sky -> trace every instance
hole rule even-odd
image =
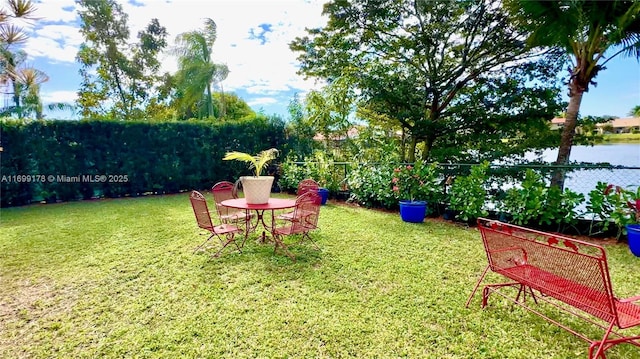
[[[327,19],[321,15],[324,0],[120,0],[124,10],[129,16],[130,33],[134,36],[147,25],[152,18],[156,18],[168,31],[168,43],[171,47],[178,34],[202,28],[205,18],[212,18],[217,24],[218,36],[213,48],[213,61],[228,65],[230,72],[228,77],[222,84],[225,92],[233,92],[242,98],[256,111],[288,119],[287,106],[296,93],[302,97],[312,89],[321,87],[312,79],[306,79],[296,73],[298,68],[295,54],[289,48],[289,43],[297,37],[306,35],[305,28],[323,27]],[[44,103],[61,102],[73,103],[80,85],[79,64],[75,62],[76,53],[83,39],[79,31],[79,18],[74,0],[39,0],[36,4],[38,21],[31,23],[23,23],[30,37],[24,48],[29,56],[28,63],[49,75],[49,81],[41,85],[41,95]],[[597,86],[591,86],[589,92],[584,95],[580,111],[581,115],[626,117],[633,107],[640,105],[640,65],[636,59],[618,56],[610,61],[596,79]],[[176,72],[177,66],[174,56],[163,54],[161,60],[163,65],[161,71]],[[72,114],[58,111],[46,115],[50,118],[66,118]]]

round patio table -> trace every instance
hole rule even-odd
[[[244,209],[246,213],[245,239],[249,234],[250,232],[256,229],[259,223],[263,226],[263,231],[261,237],[261,242],[266,241],[266,234],[267,230],[273,237],[273,233],[275,226],[275,217],[274,212],[277,210],[281,210],[295,207],[296,203],[295,199],[270,198],[267,203],[261,204],[248,204],[245,198],[238,198],[234,199],[229,199],[221,202],[222,206],[239,209]],[[271,220],[270,225],[266,224],[264,217],[265,211],[271,211]],[[251,226],[251,220],[250,211],[255,211],[257,215],[257,219],[255,225]]]

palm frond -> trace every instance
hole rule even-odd
[[[39,19],[33,16],[37,9],[34,4],[31,0],[7,0],[8,4],[14,16],[17,17],[29,20],[36,20]]]
[[[24,32],[23,28],[12,24],[0,24],[0,41],[6,45],[21,44],[25,43],[27,41],[28,37]]]

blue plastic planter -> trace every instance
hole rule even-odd
[[[426,201],[412,201],[404,200],[399,202],[400,208],[400,215],[402,220],[406,222],[417,223],[422,223],[426,217],[427,203]]]
[[[328,199],[329,194],[329,190],[326,188],[319,188],[318,191],[318,193],[321,197],[321,205],[325,205]]]
[[[626,225],[627,232],[628,242],[630,250],[635,256],[640,257],[640,224]]]

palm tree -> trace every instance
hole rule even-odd
[[[16,109],[20,109],[21,90],[21,85],[16,76],[19,72],[18,65],[24,61],[26,54],[22,51],[15,50],[14,47],[25,43],[28,38],[23,29],[11,22],[15,19],[20,18],[27,20],[37,20],[34,16],[36,9],[31,0],[9,0],[6,2],[7,8],[0,9],[0,85],[7,89],[4,94],[11,95],[13,102]]]
[[[180,101],[183,109],[191,108],[203,99],[203,94],[207,93],[204,97],[206,109],[206,113],[208,117],[214,117],[214,112],[211,86],[216,80],[220,81],[223,80],[228,72],[226,66],[213,63],[211,59],[212,49],[214,43],[217,37],[217,24],[211,19],[207,18],[204,22],[204,29],[183,33],[177,36],[176,41],[175,54],[178,55],[178,61],[179,69],[176,75],[178,92],[180,95]]]
[[[515,16],[516,21],[530,30],[529,44],[533,46],[546,46],[563,51],[570,59],[568,87],[569,91],[569,103],[566,110],[565,122],[562,132],[556,164],[565,165],[569,160],[582,97],[600,71],[605,69],[605,64],[620,53],[640,59],[640,2],[632,1],[618,1],[568,0],[553,1],[537,0],[508,0],[506,4]],[[562,189],[564,181],[564,172],[558,171],[551,182]],[[613,53],[609,56],[604,56],[608,51]]]
[[[637,105],[636,107],[635,105],[629,113],[630,116],[636,117],[640,117],[640,105]]]

